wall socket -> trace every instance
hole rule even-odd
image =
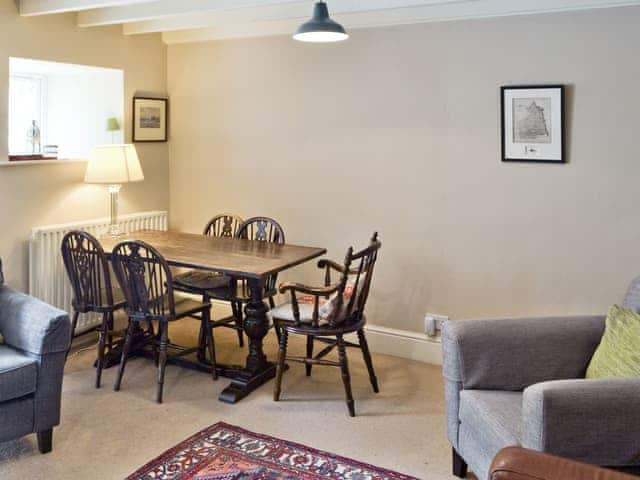
[[[441,330],[444,322],[449,320],[449,316],[439,315],[440,314],[427,313],[424,319],[425,328],[425,332],[428,336],[432,337],[436,337]]]

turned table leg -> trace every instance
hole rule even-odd
[[[275,377],[276,369],[275,364],[268,362],[263,350],[263,340],[269,329],[267,314],[268,309],[263,300],[264,279],[249,279],[251,298],[245,308],[244,330],[249,340],[249,351],[244,369],[233,379],[231,383],[220,395],[219,400],[228,403],[235,403],[269,380]]]

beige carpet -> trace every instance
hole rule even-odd
[[[312,378],[305,377],[303,365],[294,364],[284,377],[282,402],[272,402],[272,381],[236,405],[223,404],[216,399],[229,380],[221,377],[216,383],[208,375],[171,366],[167,368],[163,405],[155,404],[156,370],[152,362],[144,359],[135,359],[128,363],[121,392],[113,392],[115,369],[104,371],[102,390],[94,389],[93,350],[70,355],[65,374],[61,425],[54,430],[54,451],[46,456],[38,453],[34,435],[0,445],[0,476],[1,480],[48,479],[121,479],[157,455],[210,424],[223,421],[257,432],[290,440],[425,479],[455,478],[450,476],[450,451],[446,440],[441,372],[438,367],[375,354],[374,361],[382,392],[377,395],[372,393],[364,365],[357,350],[349,350],[357,418],[348,418],[339,370],[328,367],[315,367]],[[216,345],[219,362],[238,363],[246,356],[246,348],[239,349],[235,332],[225,329],[216,329]],[[170,335],[173,341],[183,342],[194,341],[197,325],[195,321],[186,320],[176,324]],[[272,359],[276,350],[275,335],[270,331],[266,348],[267,355]],[[293,340],[290,351],[303,353],[303,343]]]

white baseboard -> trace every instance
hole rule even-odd
[[[377,353],[389,355],[435,365],[442,365],[442,361],[441,344],[439,339],[434,339],[424,334],[403,330],[374,325],[366,325],[367,340],[371,351]],[[227,302],[212,300],[214,304],[228,306]],[[357,342],[357,338],[350,338],[351,341]]]
[[[441,343],[438,341],[429,337],[425,334],[373,325],[366,326],[367,338],[371,351],[378,353],[390,355],[431,364],[442,365]]]

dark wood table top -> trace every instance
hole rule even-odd
[[[140,240],[152,245],[164,256],[168,263],[174,266],[216,271],[239,277],[259,279],[303,263],[326,253],[326,249],[285,244],[283,245],[251,240],[215,237],[171,231],[141,230],[118,237],[105,237],[100,240],[106,253],[110,254],[117,243],[128,240]]]

